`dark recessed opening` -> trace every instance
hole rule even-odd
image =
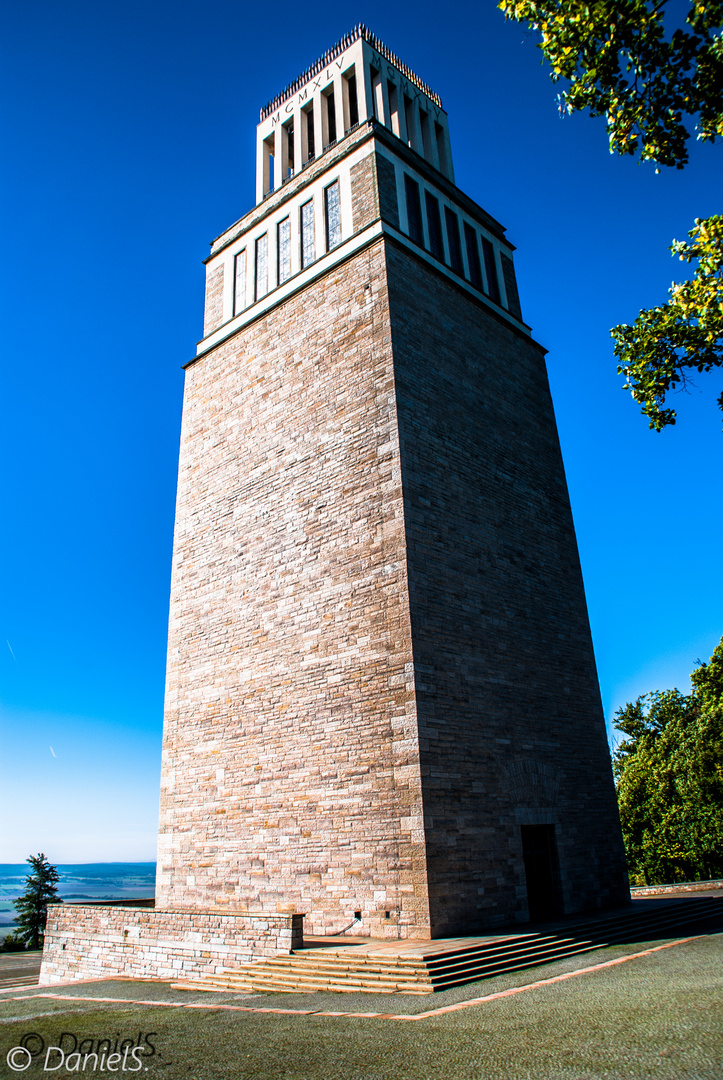
[[[334,94],[332,90],[328,94],[322,95],[326,106],[327,116],[328,146],[336,142],[337,135],[336,130],[336,118]]]
[[[353,72],[347,79],[348,90],[349,118],[350,127],[354,127],[358,124],[359,120],[357,93],[355,74]]]
[[[552,918],[562,912],[559,866],[554,825],[543,825],[521,826],[521,833],[530,920],[534,921]]]
[[[385,918],[390,920],[391,914],[389,911],[385,911]]]
[[[354,915],[355,919],[360,920],[361,920],[362,915],[362,911],[355,911]]]

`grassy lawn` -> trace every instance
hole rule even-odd
[[[17,1076],[5,1064],[7,1051],[32,1031],[47,1045],[60,1043],[70,1051],[73,1040],[142,1041],[143,1077],[173,1080],[403,1080],[564,1080],[668,1078],[672,1080],[720,1080],[723,1070],[723,934],[715,933],[630,961],[513,995],[418,1020],[227,1011],[223,1007],[416,1014],[574,971],[659,944],[625,945],[425,997],[374,995],[211,995],[173,991],[165,984],[118,981],[79,985],[52,992],[70,995],[73,1001],[44,996],[20,1000],[27,991],[0,999],[0,1076]],[[42,1052],[22,1076],[80,1076],[63,1068],[45,1073]],[[100,996],[128,999],[123,1004],[81,999]],[[169,1007],[140,1004],[139,998],[167,1001]]]

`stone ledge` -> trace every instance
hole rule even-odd
[[[723,890],[723,879],[694,882],[688,882],[640,887],[633,887],[629,890],[632,898],[639,897],[668,894],[682,892],[695,892],[702,891]]]

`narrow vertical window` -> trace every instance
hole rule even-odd
[[[334,144],[337,138],[336,125],[336,116],[334,92],[330,91],[328,94],[324,95],[325,106],[327,111],[327,127],[328,135],[327,146]]]
[[[246,249],[236,254],[234,261],[234,315],[237,315],[245,309],[246,305]]]
[[[277,248],[278,270],[278,284],[285,282],[291,275],[291,255],[290,232],[290,220],[288,217],[280,222],[277,227]]]
[[[331,250],[341,242],[340,199],[339,182],[337,181],[325,188],[325,217],[327,250]]]
[[[403,100],[406,127],[407,129],[407,143],[415,151],[419,151],[417,136],[415,110],[413,101],[404,93]]]
[[[265,234],[256,240],[255,257],[255,299],[258,300],[267,294],[268,288],[268,235]]]
[[[404,175],[408,230],[409,238],[419,245],[423,246],[423,231],[419,185],[409,175]]]
[[[263,189],[264,195],[268,194],[273,190],[274,184],[275,154],[275,135],[273,134],[263,141]]]
[[[478,290],[482,291],[482,279],[480,259],[476,232],[469,224],[465,222],[464,227],[465,241],[470,279],[471,284]]]
[[[284,171],[283,180],[293,176],[295,169],[294,142],[294,122],[292,118],[288,123],[283,126],[282,133],[284,141]]]
[[[302,114],[303,118],[302,122],[306,122],[307,157],[306,161],[313,161],[315,157],[315,141],[314,118],[314,110],[312,105]]]
[[[463,277],[463,266],[460,237],[459,228],[459,224],[457,216],[449,207],[445,207],[445,220],[450,261],[450,265],[453,271]]]
[[[486,237],[481,237],[485,269],[488,286],[487,292],[490,297],[495,303],[500,304],[500,291],[493,245]]]
[[[370,82],[372,89],[372,105],[374,118],[383,122],[384,118],[383,99],[383,92],[381,78],[379,70],[370,65]]]
[[[349,129],[354,128],[359,122],[357,87],[354,67],[350,74],[345,76],[348,106],[348,111]]]
[[[308,266],[314,261],[315,255],[314,228],[314,222],[313,201],[309,201],[301,207],[301,263],[303,269]]]
[[[387,85],[390,115],[390,124],[392,132],[399,138],[401,134],[399,113],[398,94],[396,84],[388,80]]]
[[[425,192],[425,199],[430,249],[432,255],[440,261],[444,261],[444,253],[441,220],[438,200],[428,192]]]

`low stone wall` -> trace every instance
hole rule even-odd
[[[235,913],[151,910],[139,908],[74,904],[51,906],[48,911],[40,980],[40,986],[61,980],[119,977],[191,980],[223,970],[233,970],[241,964],[276,955],[286,955],[303,945],[303,914]]]
[[[679,883],[630,888],[631,898],[687,892],[723,890],[723,880],[715,880]]]

